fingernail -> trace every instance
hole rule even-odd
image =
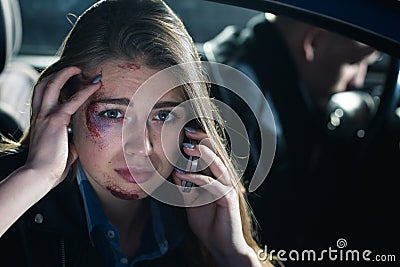
[[[100,82],[102,78],[102,74],[100,74],[94,78],[92,82],[92,84],[96,84]]]
[[[182,145],[187,148],[192,149],[195,147],[193,144],[187,143],[183,143]]]
[[[189,132],[191,133],[195,133],[197,131],[193,128],[188,126],[185,126],[184,129]]]
[[[176,167],[173,168],[179,173],[182,174],[186,174],[186,172]]]

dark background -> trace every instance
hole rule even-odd
[[[88,7],[97,1],[89,0],[20,0],[21,12],[23,24],[23,41],[20,52],[22,54],[29,54],[54,55],[72,25],[70,21],[74,22],[77,18],[70,14],[74,14],[78,16]],[[240,27],[244,26],[249,18],[258,13],[252,10],[199,0],[167,0],[167,2],[183,21],[195,42],[203,42],[213,37],[227,25],[237,25]]]

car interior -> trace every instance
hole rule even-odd
[[[347,99],[338,95],[332,98],[326,110],[326,142],[341,149],[335,152],[339,155],[347,155],[346,159],[353,157],[351,163],[342,168],[338,167],[344,173],[334,171],[338,178],[333,191],[326,190],[333,181],[323,181],[324,177],[312,187],[304,187],[304,197],[313,203],[329,203],[332,213],[325,211],[320,216],[312,211],[307,212],[304,218],[290,216],[291,210],[280,210],[281,190],[273,190],[274,183],[267,178],[265,187],[256,192],[258,200],[254,201],[254,213],[262,223],[262,243],[268,244],[271,248],[290,248],[334,245],[337,239],[347,234],[354,233],[353,237],[345,236],[352,245],[362,247],[372,247],[384,252],[395,252],[399,235],[397,213],[399,200],[398,187],[400,151],[400,81],[399,70],[400,40],[386,32],[380,37],[376,34],[325,16],[317,16],[315,11],[302,13],[302,9],[291,8],[290,2],[279,6],[279,1],[206,1],[199,0],[181,1],[166,0],[183,20],[203,57],[206,61],[204,47],[205,42],[216,44],[229,38],[233,30],[243,28],[251,17],[264,12],[281,13],[305,20],[330,29],[338,29],[341,34],[347,34],[362,41],[370,41],[381,53],[379,59],[369,66],[362,93],[353,93],[360,103],[357,112],[347,107]],[[0,0],[0,131],[3,137],[13,141],[18,141],[29,126],[29,104],[34,84],[41,71],[57,58],[56,54],[63,37],[81,12],[96,1],[28,0]],[[285,218],[284,227],[288,227],[292,224],[308,224],[308,230],[301,234],[298,240],[291,242],[291,237],[285,229],[278,230],[281,224],[280,218]],[[333,127],[336,117],[332,117],[339,108],[345,112],[341,116],[343,127]],[[327,172],[336,167],[333,157],[324,166]],[[362,127],[370,134],[364,136],[361,131],[354,137],[354,132]],[[398,11],[400,1],[392,1],[391,7]],[[10,171],[6,166],[1,166],[2,177]],[[317,234],[308,240],[309,232],[315,230]],[[289,180],[275,185],[288,187]],[[330,201],[324,202],[319,199],[323,194]],[[297,200],[285,195],[285,200],[289,202]],[[350,169],[353,176],[343,174]],[[352,196],[345,199],[340,200],[341,196]],[[264,204],[269,199],[273,204]],[[342,225],[336,229],[333,227],[338,224]],[[262,198],[268,193],[272,196]],[[400,13],[396,13],[397,22]],[[325,237],[319,234],[327,233]],[[392,24],[392,28],[398,27]]]
[[[3,72],[5,66],[9,61],[12,56],[18,52],[21,41],[22,27],[20,19],[22,17],[18,14],[19,10],[18,2],[2,1],[0,8],[0,24],[1,22],[0,29],[1,38],[0,51],[1,55],[0,62],[0,72]],[[21,137],[22,132],[17,123],[10,113],[13,111],[12,108],[4,105],[2,100],[2,105],[0,109],[0,122],[1,132],[6,135],[17,135],[16,138]],[[6,94],[2,90],[1,95]]]

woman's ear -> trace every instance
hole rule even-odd
[[[315,27],[309,27],[309,29],[305,31],[303,39],[303,50],[306,61],[310,62],[314,60],[315,57],[317,52],[318,46],[321,36],[324,31],[323,29]]]

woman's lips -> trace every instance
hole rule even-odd
[[[153,171],[132,169],[131,171],[127,168],[123,168],[121,169],[117,169],[115,170],[122,178],[128,182],[133,183],[142,183],[148,180],[151,176],[153,172]]]

